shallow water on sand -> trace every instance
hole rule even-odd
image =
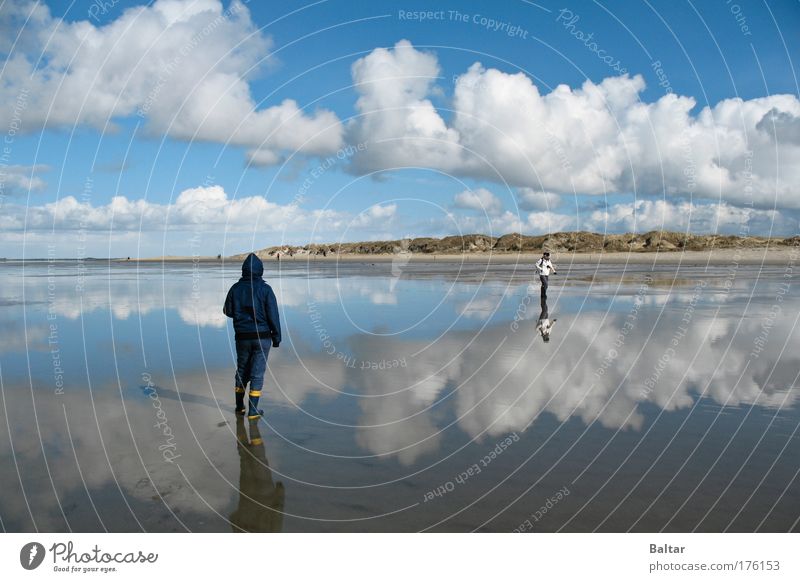
[[[797,386],[800,300],[785,267],[683,267],[677,277],[673,267],[573,265],[550,279],[548,315],[557,320],[548,343],[535,331],[541,301],[529,267],[409,263],[374,264],[268,264],[265,276],[279,296],[285,341],[271,353],[263,400],[266,416],[260,423],[238,422],[233,413],[234,335],[220,309],[228,287],[238,278],[238,268],[208,264],[146,265],[58,262],[0,264],[0,405],[0,520],[5,531],[366,531],[515,531],[778,531],[797,530],[800,513],[800,411]]]

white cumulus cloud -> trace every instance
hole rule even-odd
[[[581,222],[580,229],[598,232],[644,232],[654,230],[688,231],[695,233],[719,232],[729,234],[764,234],[772,232],[776,235],[786,235],[797,234],[799,226],[796,213],[757,209],[742,208],[729,204],[697,204],[687,201],[639,200],[635,202],[616,204],[602,210],[596,210],[580,215]]]
[[[547,192],[526,187],[522,187],[517,190],[517,203],[520,209],[525,211],[542,210],[551,210],[561,205],[563,201],[561,196],[552,192]]]
[[[565,231],[584,230],[602,233],[645,232],[655,230],[665,230],[698,234],[717,232],[721,234],[791,236],[800,231],[800,214],[796,211],[781,211],[740,207],[726,203],[709,203],[703,204],[680,200],[638,200],[613,204],[601,209],[579,209],[568,214],[549,210],[515,213],[507,211],[494,215],[450,215],[446,221],[441,221],[439,231],[448,232],[448,226],[455,222],[460,232],[499,235],[514,232],[531,235],[538,235]]]
[[[697,104],[693,97],[667,94],[651,104],[639,100],[646,83],[640,75],[611,77],[597,83],[587,80],[577,89],[562,84],[544,95],[525,73],[508,73],[476,63],[458,77],[452,99],[452,118],[447,122],[430,101],[440,69],[435,54],[415,49],[408,41],[399,41],[393,49],[379,48],[353,64],[352,74],[359,97],[356,106],[360,115],[347,128],[350,139],[369,140],[371,148],[354,156],[352,171],[359,172],[421,166],[559,194],[569,193],[600,194],[622,192],[675,197],[702,198],[766,207],[800,208],[796,187],[800,180],[800,101],[795,95],[774,95],[746,100],[731,98],[693,112]]]
[[[499,198],[487,189],[483,188],[477,188],[473,190],[466,190],[457,194],[454,198],[454,203],[455,207],[463,209],[476,210],[491,215],[496,215],[501,213],[503,209],[503,205]]]
[[[0,196],[5,194],[12,195],[21,195],[29,192],[43,190],[46,185],[46,181],[36,174],[49,171],[49,166],[41,164],[31,166],[15,165],[6,165],[0,164]]]
[[[112,128],[115,120],[139,116],[146,120],[149,131],[181,139],[228,143],[246,148],[254,164],[276,164],[287,150],[317,155],[335,152],[342,145],[342,127],[337,116],[329,110],[307,113],[291,98],[262,108],[253,98],[248,80],[270,60],[272,41],[253,24],[248,8],[239,0],[233,0],[226,9],[220,0],[158,0],[150,5],[127,8],[117,19],[99,26],[90,20],[66,21],[53,17],[46,6],[29,0],[11,0],[4,3],[0,15],[0,30],[6,31],[0,41],[0,52],[7,53],[0,98],[4,103],[19,104],[17,114],[23,131],[84,125],[101,130]],[[0,109],[0,122],[6,127],[15,114],[13,106]]]
[[[107,231],[229,231],[233,233],[261,231],[278,232],[288,231],[308,232],[315,228],[324,232],[338,231],[352,222],[350,214],[330,209],[309,210],[293,203],[282,205],[271,201],[262,196],[230,198],[221,186],[203,186],[185,190],[171,203],[163,204],[141,199],[130,199],[124,196],[115,196],[106,204],[94,205],[69,195],[54,202],[30,206],[7,204],[0,218],[0,229],[5,233],[56,230]],[[386,209],[364,214],[356,225],[363,228],[381,224],[386,216]]]
[[[397,205],[393,203],[391,204],[376,204],[370,207],[356,216],[350,225],[357,227],[363,227],[376,224],[391,222],[397,214]]]

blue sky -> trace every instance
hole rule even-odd
[[[796,2],[484,2],[222,2],[216,1],[39,3],[14,0],[0,6],[3,56],[0,126],[6,148],[0,161],[2,256],[98,256],[232,253],[276,244],[480,232],[543,232],[578,229],[611,232],[659,229],[758,234],[797,235],[799,211],[800,113],[797,78],[800,7]]]

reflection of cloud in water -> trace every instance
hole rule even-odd
[[[37,395],[37,423],[30,415],[31,403],[28,395],[8,400],[9,428],[13,436],[13,454],[8,440],[0,441],[0,483],[4,497],[2,505],[4,523],[16,531],[33,529],[28,510],[29,505],[38,530],[62,532],[66,527],[58,505],[64,506],[67,520],[75,527],[101,527],[86,501],[85,490],[101,499],[114,494],[117,482],[131,505],[138,506],[138,518],[152,528],[157,520],[169,521],[172,528],[182,528],[170,513],[177,512],[184,520],[189,514],[208,511],[175,465],[165,461],[160,448],[168,442],[155,424],[159,422],[153,400],[135,390],[139,397],[127,397],[125,407],[120,407],[118,390],[112,387],[97,387],[91,396],[84,390],[75,387],[56,399],[44,391]],[[214,507],[226,506],[230,498],[230,488],[201,485],[220,481],[217,471],[204,460],[196,442],[201,443],[206,454],[217,461],[218,468],[234,474],[237,461],[232,450],[234,438],[220,440],[219,431],[231,429],[218,426],[221,413],[207,403],[188,399],[181,403],[164,396],[159,403],[175,436],[177,460],[190,482],[201,488],[204,500]],[[121,504],[117,509],[119,515],[101,511],[103,521],[112,529],[138,529],[133,518]],[[69,508],[77,501],[86,515],[70,514]],[[49,484],[48,472],[56,478],[57,498]],[[23,470],[21,485],[14,469],[15,460]],[[186,424],[187,416],[197,437],[197,442]],[[47,456],[42,457],[42,446]]]
[[[560,319],[549,344],[544,344],[534,330],[539,301],[533,300],[516,333],[509,326],[525,286],[513,287],[497,315],[509,321],[478,330],[452,331],[433,341],[434,333],[412,339],[347,333],[332,313],[341,299],[372,300],[388,289],[385,278],[308,279],[287,277],[272,282],[283,308],[299,308],[299,324],[308,333],[307,301],[325,304],[326,325],[338,351],[371,363],[405,359],[407,366],[378,370],[349,367],[334,355],[323,353],[317,335],[297,333],[271,354],[268,397],[274,407],[304,406],[321,417],[356,424],[355,442],[370,454],[391,456],[407,465],[446,446],[441,429],[453,420],[470,439],[521,431],[544,412],[561,419],[577,418],[613,429],[643,430],[653,412],[691,407],[701,392],[720,405],[759,405],[772,410],[797,403],[798,393],[792,386],[800,361],[784,344],[798,344],[791,317],[775,321],[762,354],[747,362],[767,307],[755,304],[745,314],[735,311],[749,292],[722,294],[711,284],[698,304],[687,331],[649,391],[643,383],[654,374],[693,296],[692,288],[658,289],[645,294],[635,325],[602,375],[598,373],[638,296],[629,288],[589,296],[609,304],[596,311],[569,312],[583,297],[579,293],[554,293],[553,315]],[[30,414],[34,407],[27,384],[6,385],[8,430],[0,430],[0,481],[4,526],[29,523],[23,488],[39,529],[64,529],[57,502],[61,499],[70,520],[85,524],[89,518],[69,514],[72,502],[85,488],[105,497],[118,480],[129,501],[147,506],[141,520],[154,524],[147,512],[166,515],[179,510],[182,519],[209,514],[207,503],[227,519],[236,509],[239,463],[233,431],[231,410],[233,365],[212,369],[177,375],[177,385],[157,386],[189,483],[162,457],[159,447],[164,441],[155,428],[156,411],[135,385],[125,393],[123,409],[117,385],[93,385],[91,396],[83,386],[69,386],[58,400],[46,389],[37,394],[35,425]],[[82,295],[84,311],[111,310],[114,317],[123,318],[171,309],[188,325],[225,326],[220,303],[234,279],[207,272],[194,298],[189,269],[163,280],[158,273],[137,286],[135,273],[115,274],[110,289],[107,277],[87,277]],[[458,313],[481,320],[503,299],[504,283],[463,286],[404,279],[394,293],[413,308],[422,288],[438,301],[445,294]],[[0,309],[0,350],[26,348],[20,312],[9,300]],[[73,281],[58,284],[54,307],[60,317],[76,319],[81,313]],[[25,281],[25,301],[40,317],[47,308],[46,278]],[[28,340],[46,341],[46,319],[27,318]],[[20,297],[20,287],[0,279],[0,298]],[[54,496],[42,455],[39,431],[60,498]],[[136,529],[131,517],[103,515],[105,519]],[[291,411],[299,425],[314,424],[302,411]],[[796,303],[785,298],[784,313],[796,313]],[[70,444],[74,444],[82,473],[78,473]],[[83,512],[92,511],[84,496],[78,505]],[[16,474],[15,459],[23,469],[22,485]],[[270,503],[282,503],[277,485]],[[381,308],[358,312],[376,318]],[[437,321],[443,329],[451,322],[444,316]],[[337,391],[355,393],[364,397],[342,396]],[[538,285],[529,291],[538,300]],[[165,371],[161,383],[174,377]],[[63,404],[70,422],[67,432]],[[717,320],[710,316],[721,305]]]
[[[67,530],[58,505],[64,506],[71,527],[95,531],[103,528],[89,505],[86,489],[97,501],[104,524],[114,531],[139,529],[117,492],[118,486],[146,530],[184,529],[173,513],[193,530],[279,529],[281,518],[274,511],[283,505],[283,488],[276,483],[274,490],[262,488],[269,480],[269,467],[265,467],[267,451],[272,461],[273,451],[253,450],[255,458],[243,456],[234,431],[232,369],[180,375],[176,380],[168,371],[153,379],[153,389],[146,389],[144,383],[122,386],[96,384],[91,393],[83,386],[67,385],[62,396],[55,398],[49,390],[36,388],[37,418],[33,420],[31,397],[23,385],[5,388],[16,395],[5,400],[9,426],[0,432],[0,467],[1,510],[5,526],[13,531],[34,529],[25,500],[29,502],[36,527],[47,532]],[[271,357],[271,371],[278,378],[279,388],[270,377],[267,381],[271,408],[278,402],[300,402],[321,386],[283,348]],[[319,357],[311,367],[338,388],[345,380],[338,360]],[[271,508],[258,515],[244,515],[253,508],[253,499],[258,505],[268,500]],[[178,455],[174,464],[164,460],[165,447]],[[111,497],[114,514],[102,512]],[[72,506],[81,507],[82,516],[69,512]],[[55,478],[56,498],[47,472]],[[168,425],[172,440],[163,435],[164,426]],[[22,485],[17,476],[15,465],[22,470]],[[125,400],[124,408],[120,403],[120,391]],[[244,486],[244,496],[237,490]]]
[[[777,321],[761,357],[746,364],[754,339],[760,333],[760,320],[745,319],[737,331],[737,323],[696,314],[685,337],[665,356],[681,316],[664,317],[650,338],[657,314],[642,314],[609,367],[601,374],[597,373],[624,322],[624,316],[612,316],[603,323],[600,313],[563,318],[550,344],[539,343],[532,323],[511,334],[507,325],[488,328],[476,336],[471,333],[451,333],[429,346],[423,341],[400,341],[388,338],[360,337],[353,343],[357,358],[374,361],[407,356],[409,367],[368,373],[348,369],[348,382],[374,398],[361,399],[362,425],[379,427],[360,429],[359,442],[375,454],[389,454],[403,447],[412,447],[397,454],[401,461],[411,463],[421,454],[436,450],[439,436],[420,442],[436,433],[442,405],[425,410],[452,388],[456,391],[450,396],[460,427],[472,438],[524,430],[540,413],[549,412],[562,421],[574,416],[613,429],[642,429],[644,418],[642,407],[649,402],[666,411],[690,407],[702,392],[721,405],[757,405],[773,408],[794,404],[798,395],[790,384],[789,371],[798,369],[798,360],[778,357],[785,341],[793,332],[790,321]],[[649,391],[643,382],[655,374],[658,359],[666,361]]]
[[[76,277],[57,277],[55,292],[48,296],[47,278],[28,278],[24,280],[25,304],[44,310],[50,309],[57,316],[72,320],[99,310],[110,310],[116,320],[127,320],[132,316],[142,316],[167,310],[175,310],[184,323],[195,326],[225,327],[229,322],[222,312],[222,306],[229,287],[237,278],[210,277],[207,272],[199,284],[193,286],[191,276],[180,274],[162,276],[158,273],[144,273],[138,286],[135,273],[122,274],[112,271],[113,280],[102,277],[88,277],[84,280],[82,292],[76,291]],[[310,299],[320,304],[340,301],[336,279],[321,279],[309,285],[308,281],[298,278],[286,278],[281,280],[271,281],[280,305],[284,307],[304,306]],[[0,297],[13,297],[20,292],[21,282],[13,279],[0,282]]]
[[[498,309],[498,305],[502,302],[503,296],[493,296],[483,297],[478,296],[468,301],[455,304],[456,313],[462,316],[483,321],[487,319]]]
[[[25,351],[29,345],[40,346],[45,343],[49,330],[47,326],[43,324],[29,324],[26,328],[21,321],[4,321],[0,320],[0,353],[8,351]]]
[[[396,294],[392,292],[386,292],[376,291],[368,294],[371,303],[375,305],[397,305],[398,301]]]

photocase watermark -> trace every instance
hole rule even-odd
[[[68,573],[110,573],[119,571],[117,565],[128,564],[153,564],[160,558],[158,553],[150,552],[146,553],[140,550],[132,551],[105,551],[96,544],[87,551],[76,550],[72,541],[64,542],[56,542],[49,548],[49,552],[52,557],[53,571]],[[39,544],[42,554],[44,554],[44,548]]]
[[[738,238],[734,243],[735,250],[726,280],[726,294],[733,285],[742,255],[744,239],[750,235],[750,221],[754,205],[753,198],[754,191],[753,182],[753,163],[754,151],[749,148],[744,153],[742,174],[744,179],[743,192],[749,200],[741,204],[745,207],[739,226]],[[685,112],[677,108],[674,123],[678,126],[682,126],[679,139],[684,164],[683,175],[686,181],[682,188],[670,187],[666,193],[670,194],[678,194],[692,198],[697,186],[697,171],[693,146],[696,140],[692,132],[692,126],[686,122]],[[665,94],[670,94],[674,93],[669,77],[660,60],[654,60],[650,65]]]
[[[204,217],[208,210],[208,204],[204,201],[195,202],[195,205],[199,210],[195,215],[195,227],[191,237],[188,240],[191,250],[192,264],[192,290],[190,296],[196,310],[201,306],[200,301],[201,278],[200,263],[201,256],[199,251],[202,241],[202,235],[203,233],[201,225],[204,224]],[[215,178],[211,175],[207,175],[202,184],[202,188],[208,188],[214,184]]]
[[[515,311],[513,319],[510,325],[510,328],[513,333],[517,332],[519,328],[519,323],[524,320],[528,311],[528,307],[531,303],[533,296],[539,296],[536,286],[532,283],[526,286],[526,292]]]
[[[515,431],[513,433],[495,444],[493,448],[477,462],[458,474],[453,480],[449,480],[424,494],[423,502],[427,502],[432,500],[437,497],[442,497],[448,493],[454,491],[457,485],[463,485],[468,480],[474,476],[479,474],[512,445],[520,440],[519,436]]]
[[[684,194],[692,197],[696,188],[696,165],[694,159],[694,153],[692,145],[692,140],[687,127],[681,133],[681,144],[685,166],[683,172],[686,182],[684,190]]]
[[[754,189],[753,186],[753,160],[754,154],[753,150],[749,149],[745,151],[744,162],[744,170],[743,172],[745,181],[743,191],[744,194],[748,196],[751,201],[750,205],[752,206],[752,201]],[[749,233],[749,226],[748,224],[747,232]]]
[[[108,14],[121,0],[93,0],[87,12],[88,16],[95,21],[99,21],[101,16]]]
[[[615,338],[612,346],[607,351],[606,355],[602,358],[600,366],[595,370],[594,374],[596,378],[603,376],[608,368],[615,362],[619,355],[619,351],[624,345],[629,334],[635,327],[637,321],[640,308],[644,303],[644,298],[647,293],[652,282],[652,277],[647,275],[644,282],[640,286],[634,299],[633,304],[629,312],[626,316],[625,321]]]
[[[684,126],[680,134],[680,141],[684,165],[683,174],[686,181],[682,195],[692,197],[696,189],[696,165],[693,146],[694,142],[694,137],[691,133],[690,125],[684,123],[684,119],[680,118],[675,121],[680,123]]]
[[[326,329],[322,323],[322,314],[314,300],[307,302],[307,309],[312,326],[321,344],[323,352],[329,355],[334,356],[343,363],[345,367],[354,369],[383,371],[398,368],[407,368],[408,365],[406,357],[388,360],[384,359],[375,361],[369,360],[363,360],[339,350]]]
[[[27,106],[29,92],[29,88],[22,88],[19,93],[12,109],[12,114],[7,127],[0,152],[0,210],[5,202],[6,194],[6,186],[8,173],[7,168],[9,167],[14,144],[16,136],[22,129],[22,115]]]
[[[403,21],[424,22],[441,21],[471,24],[495,33],[501,33],[509,37],[527,40],[529,36],[529,31],[521,26],[508,21],[500,20],[478,13],[469,13],[456,10],[431,10],[413,11],[400,9],[397,14],[397,19]]]
[[[156,388],[149,373],[143,372],[141,376],[142,380],[145,384],[142,388],[145,395],[149,397],[156,412],[156,417],[158,420],[153,427],[159,429],[165,438],[165,442],[158,447],[165,462],[172,463],[182,455],[176,453],[177,447],[173,431],[169,423]]]
[[[583,43],[585,47],[593,53],[602,61],[613,70],[621,75],[628,72],[627,68],[623,67],[619,59],[611,55],[594,40],[594,32],[587,33],[577,28],[576,25],[580,20],[580,16],[574,13],[570,9],[564,8],[557,13],[556,22],[561,24],[572,36]]]
[[[62,355],[60,349],[59,331],[57,309],[57,300],[56,255],[56,245],[50,243],[47,247],[47,308],[48,334],[47,339],[53,373],[53,379],[55,387],[54,394],[59,395],[64,395],[64,370],[62,366]]]
[[[502,33],[509,37],[527,40],[529,36],[529,31],[521,26],[507,21],[499,20],[484,15],[479,13],[472,14],[468,13],[462,13],[456,10],[448,10],[448,16],[451,21],[466,23],[471,23],[494,33]]]
[[[428,21],[442,21],[446,20],[446,11],[442,10],[416,11],[410,11],[400,9],[402,10],[398,10],[398,20],[423,22]]]
[[[740,5],[732,0],[726,0],[726,4],[728,7],[730,12],[733,16],[741,32],[744,36],[752,36],[752,33],[747,22],[747,19]]]
[[[685,123],[685,119],[681,110],[676,110],[676,117],[675,121],[676,125],[683,126],[679,137],[684,165],[683,174],[686,180],[685,185],[680,193],[682,195],[692,197],[696,189],[696,164],[694,159],[693,138],[690,125]],[[664,68],[660,60],[655,60],[651,63],[651,67],[658,80],[658,84],[663,90],[665,95],[674,93],[669,77]],[[672,187],[670,193],[677,193],[677,188]]]
[[[749,355],[750,359],[758,359],[765,348],[769,338],[770,333],[775,323],[782,315],[783,311],[782,304],[785,298],[789,293],[791,286],[790,282],[793,277],[794,270],[800,251],[797,247],[793,247],[789,257],[789,261],[786,266],[782,277],[783,281],[778,284],[778,289],[774,298],[774,302],[767,315],[763,318],[760,326],[761,330],[753,341],[753,347]]]
[[[687,306],[684,311],[679,324],[676,329],[671,338],[668,346],[656,362],[652,373],[644,381],[641,395],[644,399],[648,398],[656,386],[659,382],[662,375],[667,366],[676,355],[676,349],[687,334],[698,302],[704,290],[708,285],[707,281],[703,279],[696,284],[693,294]]]
[[[356,154],[367,149],[368,142],[360,142],[356,144],[349,144],[339,149],[334,155],[326,157],[310,170],[309,174],[299,186],[293,202],[302,202],[313,185],[331,168],[337,164],[350,158]]]
[[[674,91],[668,76],[664,69],[661,60],[656,60],[651,63],[651,67],[653,70],[658,80],[658,85],[663,89],[665,94],[670,94],[674,93]]]
[[[571,171],[572,166],[562,142],[554,133],[547,129],[545,132],[548,142],[550,150],[554,152],[558,158],[561,168],[567,171]]]
[[[157,100],[165,84],[190,54],[200,43],[211,35],[221,25],[241,10],[250,0],[242,0],[233,3],[213,20],[196,33],[179,49],[177,54],[167,63],[161,69],[154,85],[143,102],[137,110],[137,116],[144,118]]]
[[[14,104],[12,111],[12,115],[10,119],[6,134],[4,138],[4,143],[10,145],[14,143],[16,135],[22,131],[22,114],[27,107],[28,98],[30,91],[27,87],[23,87],[20,91]]]
[[[315,301],[309,301],[307,304],[307,311],[314,330],[322,346],[323,351],[329,355],[336,355],[338,359],[343,361],[346,367],[355,367],[355,359],[351,356],[344,354],[338,350],[327,330],[322,323],[322,315]]]
[[[738,235],[734,242],[735,249],[723,281],[723,294],[727,297],[732,289],[740,267],[745,240],[750,234],[750,223],[754,203],[752,199],[742,204],[749,207],[742,214],[739,226]],[[752,186],[752,165],[753,151],[749,150],[745,152],[744,165],[745,184],[744,191],[752,196],[753,189]]]
[[[86,246],[88,227],[88,213],[81,213],[79,224],[77,239],[76,255],[77,263],[77,271],[75,289],[77,294],[82,294],[84,289],[86,274],[86,266],[85,262],[86,256]],[[93,180],[91,176],[87,176],[80,197],[80,204],[86,204],[90,203],[94,186]]]
[[[547,498],[543,505],[539,507],[536,511],[532,512],[528,518],[518,526],[512,530],[515,534],[530,531],[534,528],[534,523],[539,522],[557,504],[571,494],[567,486],[564,486],[553,495]]]

